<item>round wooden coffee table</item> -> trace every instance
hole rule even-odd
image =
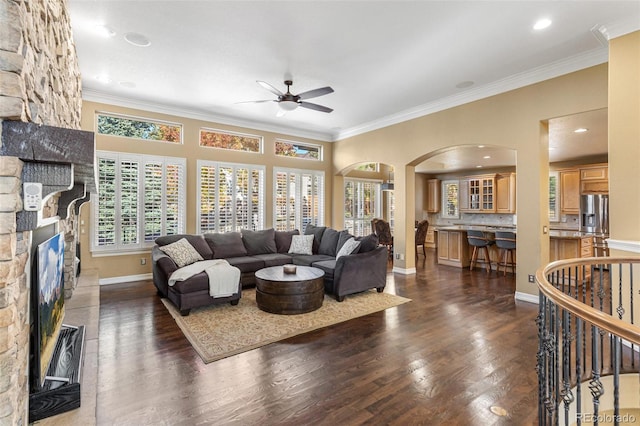
[[[256,300],[258,307],[262,310],[270,313],[290,315],[311,312],[321,307],[324,299],[324,286],[323,277],[325,272],[317,268],[297,265],[295,274],[284,273],[283,266],[275,266],[259,270],[255,273],[256,281]]]

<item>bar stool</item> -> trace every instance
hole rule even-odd
[[[511,267],[514,274],[515,274],[515,267],[514,254],[516,247],[516,234],[512,232],[496,232],[495,237],[496,245],[499,250],[499,259],[497,267],[498,274],[501,266],[504,266],[504,274],[506,277],[507,267]]]
[[[491,272],[491,262],[488,247],[494,243],[494,241],[487,239],[485,235],[482,231],[476,230],[467,230],[467,236],[469,245],[473,247],[473,251],[470,264],[470,270],[473,270],[474,264],[478,262],[478,253],[483,250],[484,262],[486,265],[487,272]]]

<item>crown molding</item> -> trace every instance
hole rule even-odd
[[[627,18],[627,19],[619,21],[614,24],[607,25],[603,26],[606,36],[608,40],[626,35],[633,32],[640,30],[640,24],[637,20],[632,17]]]
[[[533,84],[593,66],[608,62],[608,48],[601,47],[585,54],[577,55],[539,67],[529,71],[511,76],[483,86],[472,89],[458,95],[451,96],[388,116],[381,119],[373,121],[341,131],[335,135],[334,141],[337,141],[420,117],[431,114],[468,103]]]
[[[271,132],[289,136],[307,138],[327,142],[333,141],[332,134],[321,132],[308,131],[282,126],[278,126],[257,121],[246,120],[220,115],[206,113],[186,108],[182,108],[170,105],[164,104],[153,103],[135,99],[121,97],[92,89],[82,89],[82,99],[88,101],[164,114],[240,127],[256,130]]]

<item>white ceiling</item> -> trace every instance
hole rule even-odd
[[[640,1],[193,1],[69,0],[69,8],[83,82],[84,99],[209,120],[328,141],[340,139],[608,61],[606,39],[640,29]],[[293,78],[292,94],[331,85],[335,92],[309,101],[335,109],[331,114],[300,108],[279,118],[277,103],[237,104],[244,101],[274,99],[274,95],[255,82],[261,79],[284,91],[283,79]],[[125,40],[126,33],[138,33],[150,39],[149,47],[136,47]],[[531,29],[535,21],[544,17],[552,19],[552,25],[542,32]],[[96,33],[97,24],[107,25],[116,34],[104,38]],[[474,82],[469,88],[455,87],[465,82]],[[108,76],[106,84],[95,77]]]

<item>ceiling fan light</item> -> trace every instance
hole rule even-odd
[[[298,103],[293,101],[282,101],[278,103],[278,104],[280,108],[286,111],[290,111],[294,110],[298,107]]]

